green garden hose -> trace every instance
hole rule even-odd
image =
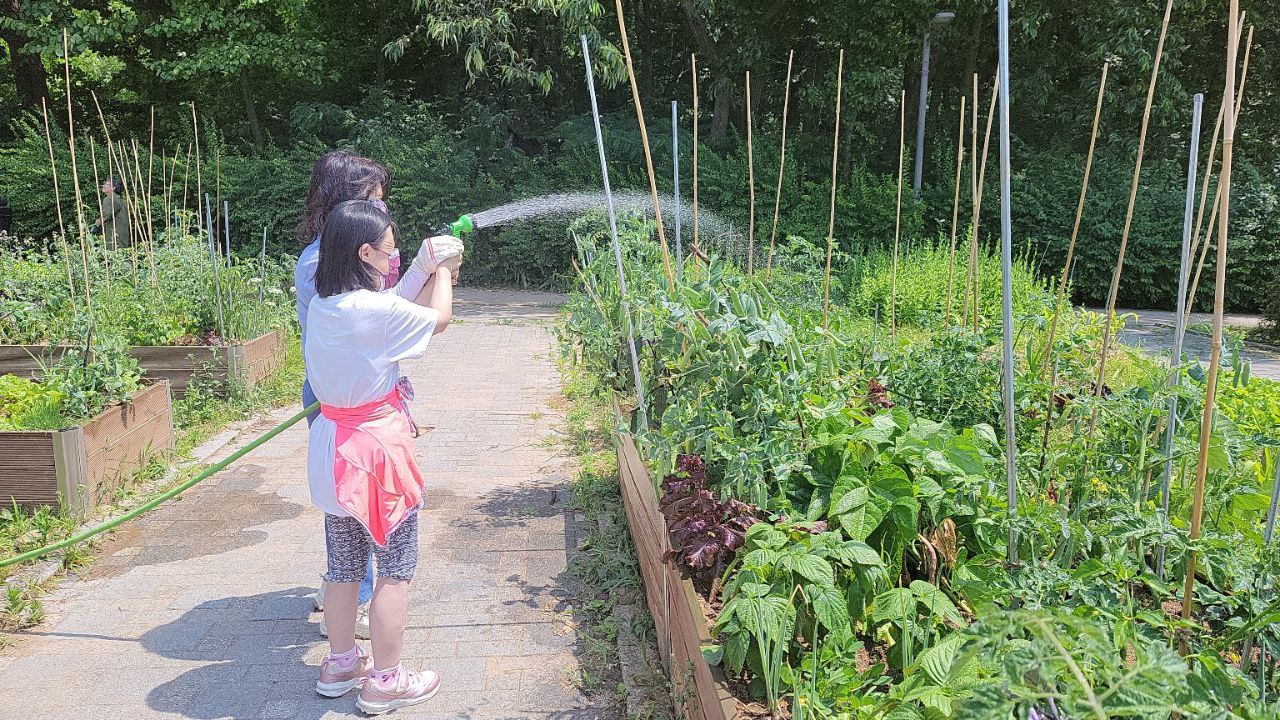
[[[116,518],[81,532],[73,536],[49,545],[26,552],[11,558],[0,560],[0,568],[25,562],[79,543],[114,528],[139,516],[182,493],[193,486],[228,467],[232,463],[307,417],[311,413],[318,409],[320,403],[316,402],[265,433],[224,459],[208,467],[192,478],[168,490],[145,503]]]

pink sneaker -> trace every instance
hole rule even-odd
[[[323,696],[333,698],[341,697],[350,691],[365,684],[368,675],[372,666],[372,660],[361,652],[353,665],[346,669],[342,669],[338,662],[328,657],[321,663],[320,676],[316,684],[316,692]]]
[[[365,683],[357,701],[357,706],[366,713],[372,715],[382,714],[398,708],[415,705],[431,699],[439,690],[440,680],[438,673],[429,670],[419,673],[402,667],[395,677],[385,684],[372,677]]]

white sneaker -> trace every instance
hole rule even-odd
[[[358,606],[355,629],[355,636],[359,639],[370,640],[370,632],[369,608],[367,603],[366,605]],[[323,616],[320,621],[320,634],[324,637],[328,637],[327,626]]]
[[[323,611],[324,601],[324,596],[326,584],[322,574],[318,588],[313,598],[313,602],[315,610],[321,612]]]

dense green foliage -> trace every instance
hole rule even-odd
[[[1068,307],[1060,321],[1051,376],[1041,374],[1051,300],[1031,274],[1016,284],[1017,514],[1006,505],[1003,440],[999,439],[999,336],[996,313],[984,313],[979,334],[942,322],[945,292],[923,300],[904,282],[906,305],[918,305],[894,336],[857,301],[859,288],[885,282],[882,262],[864,267],[861,280],[838,295],[824,331],[821,293],[807,291],[812,279],[783,270],[752,278],[721,262],[692,265],[683,283],[668,290],[648,228],[632,227],[623,236],[632,315],[622,316],[613,259],[595,224],[574,228],[583,245],[584,290],[571,301],[565,334],[580,345],[582,357],[629,400],[635,391],[624,338],[629,319],[638,339],[645,396],[636,436],[666,488],[675,488],[691,453],[702,458],[712,495],[754,504],[763,520],[750,527],[723,574],[708,586],[723,667],[769,705],[787,705],[793,718],[902,718],[1057,717],[1256,717],[1261,712],[1256,673],[1238,662],[1244,637],[1272,648],[1280,638],[1269,604],[1276,553],[1263,547],[1261,533],[1274,470],[1277,385],[1228,366],[1223,373],[1223,403],[1211,433],[1203,537],[1192,545],[1187,534],[1205,374],[1194,363],[1180,367],[1179,428],[1169,455],[1162,448],[1169,399],[1168,364],[1121,348],[1107,378],[1110,395],[1090,397],[1102,318]],[[926,248],[899,263],[929,279],[947,273],[947,254]],[[1198,551],[1192,623],[1178,617],[1188,547]],[[1161,474],[1167,458],[1174,467],[1169,513],[1160,510]],[[995,308],[998,290],[983,284],[979,306]],[[1264,674],[1268,695],[1276,692],[1273,662]],[[998,266],[984,256],[980,276]],[[1097,434],[1085,429],[1096,411]]]
[[[156,106],[157,148],[187,157],[193,100],[203,121],[204,186],[231,200],[234,245],[251,247],[267,225],[275,253],[295,252],[287,237],[299,213],[308,165],[325,146],[352,146],[390,164],[398,182],[392,209],[416,237],[458,214],[535,194],[599,186],[576,35],[586,33],[593,48],[616,186],[643,188],[643,164],[611,5],[591,0],[505,0],[477,8],[460,2],[139,2],[123,0],[103,6],[58,0],[21,0],[3,7],[0,22],[8,63],[0,63],[0,140],[0,191],[13,200],[19,234],[46,237],[55,225],[40,133],[30,119],[47,91],[53,123],[61,126],[61,28],[70,29],[73,101],[79,134],[103,140],[89,91],[97,93],[116,138],[137,138],[146,150],[150,106]],[[846,49],[835,241],[852,256],[883,247],[893,227],[899,93],[906,89],[908,118],[914,118],[921,35],[936,7],[923,2],[715,3],[690,0],[655,5],[623,4],[659,176],[669,176],[668,98],[680,100],[683,132],[690,128],[690,51],[698,54],[702,95],[700,201],[743,228],[748,224],[743,73],[752,70],[758,235],[763,236],[771,215],[787,53],[795,48],[780,233],[822,244],[826,235],[836,50]],[[1039,0],[1015,8],[1012,32],[1014,238],[1045,271],[1060,268],[1071,226],[1100,65],[1112,61],[1095,166],[1073,277],[1076,300],[1097,303],[1106,292],[1122,226],[1143,103],[1164,3]],[[1223,80],[1224,5],[1197,0],[1176,5],[1162,64],[1120,303],[1170,307],[1172,271],[1180,229],[1191,93],[1206,93],[1204,158]],[[1239,129],[1227,302],[1231,308],[1255,310],[1271,295],[1280,261],[1276,150],[1267,131],[1280,116],[1273,46],[1278,28],[1274,7],[1248,7],[1255,42]],[[957,110],[978,74],[984,114],[994,73],[994,7],[969,0],[950,6],[956,20],[932,31],[931,93],[922,204],[904,212],[904,243],[949,233]],[[549,224],[478,235],[471,279],[536,285],[561,272],[571,250]],[[980,235],[986,245],[997,228],[993,142]],[[684,137],[683,188],[690,189],[689,137]],[[970,200],[965,168],[960,217],[967,219]],[[1197,300],[1205,308],[1213,283],[1202,282]],[[68,217],[72,193],[62,192]]]
[[[0,344],[62,346],[62,353],[36,353],[41,366],[39,384],[6,375],[0,387],[0,429],[58,429],[90,419],[107,406],[124,401],[139,387],[142,374],[137,361],[127,353],[130,346],[169,345],[216,345],[250,339],[272,329],[294,325],[295,309],[291,290],[292,274],[287,264],[272,258],[242,259],[229,266],[222,262],[215,273],[205,241],[175,232],[159,238],[153,255],[145,248],[108,251],[98,246],[81,258],[22,243],[0,250]],[[187,404],[205,405],[199,377]],[[91,303],[85,299],[86,267]],[[228,388],[207,388],[225,395]]]

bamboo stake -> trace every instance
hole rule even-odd
[[[766,266],[766,278],[771,274],[772,263],[775,247],[775,243],[780,211],[780,199],[784,176],[786,153],[786,134],[789,105],[789,90],[790,90],[794,50],[789,51],[786,81],[784,88],[784,103],[782,120],[780,162],[775,197],[775,209]]]
[[[1042,376],[1048,373],[1059,319],[1062,305],[1065,299],[1065,291],[1071,268],[1086,199],[1104,97],[1109,64],[1105,61],[1102,70],[1084,171],[1073,227],[1060,280],[1054,311],[1047,335],[1042,368]],[[1049,402],[1052,403],[1053,387],[1049,388]]]
[[[153,187],[152,182],[153,176],[152,176],[154,157],[155,119],[155,113],[154,104],[150,108],[150,124],[148,154],[147,189],[147,196],[151,196]]]
[[[637,81],[633,66],[621,0],[615,0],[619,29],[623,45],[624,56],[641,136],[655,217],[662,253],[664,272],[667,279],[668,290],[674,289],[675,282],[666,238],[656,184],[656,179]]]
[[[1199,243],[1210,183],[1213,176],[1213,164],[1215,160],[1224,114],[1228,101],[1227,97],[1224,93],[1217,114],[1211,140],[1202,186],[1191,249],[1191,255],[1194,256]],[[1251,48],[1252,32],[1251,27],[1249,37],[1250,41],[1246,47],[1244,65],[1246,75]],[[1241,13],[1241,27],[1245,18],[1246,13]],[[1208,226],[1212,229],[1212,218]]]
[[[151,200],[149,196],[139,200],[139,211],[145,211],[146,217],[146,232],[145,245],[150,272],[152,287],[158,287],[157,267],[155,263],[152,220],[151,213]],[[136,138],[132,143],[135,168],[139,187],[143,185],[142,171],[140,161],[140,150]]]
[[[1189,322],[1190,315],[1194,305],[1194,300],[1198,285],[1207,255],[1208,247],[1213,235],[1215,219],[1220,210],[1222,195],[1220,185],[1215,194],[1214,203],[1205,235],[1203,247],[1200,248],[1199,257],[1189,293],[1185,322]],[[1252,42],[1253,28],[1250,27],[1240,79],[1239,85],[1233,110],[1234,121],[1238,127],[1239,117],[1242,107],[1243,95],[1249,64],[1249,58]],[[1193,241],[1192,254],[1196,252],[1196,246]]]
[[[891,279],[891,289],[889,313],[890,317],[891,341],[896,341],[896,287],[899,259],[899,251],[901,204],[905,147],[905,90],[902,90],[900,101],[900,134],[897,191],[895,206],[895,221]]]
[[[96,158],[96,141],[90,136],[91,162],[93,166],[95,193],[99,214],[99,230],[103,237],[102,247],[103,251],[104,275],[106,286],[109,291],[111,284],[110,259],[110,253],[107,245],[105,233],[104,211],[101,190],[102,183],[100,179]]]
[[[196,217],[199,218],[200,214],[199,210],[200,200],[204,195],[202,188],[202,178],[200,156],[200,149],[198,125],[195,103],[191,101],[190,106],[192,114],[193,124],[193,139],[192,144],[194,148],[196,177],[196,202],[197,208]],[[184,179],[184,197],[185,195],[185,181]],[[201,224],[197,221],[197,225]]]
[[[76,290],[72,271],[69,259],[69,251],[66,236],[65,225],[62,212],[58,179],[49,123],[47,105],[44,98],[41,97],[42,113],[47,144],[50,160],[56,211],[63,264],[67,272],[67,276],[69,295],[74,305],[76,297]]]
[[[1201,424],[1189,540],[1193,548],[1196,540],[1200,537],[1209,446],[1216,400],[1216,394],[1221,348],[1229,223],[1233,152],[1236,117],[1234,113],[1225,114],[1222,153],[1222,162],[1219,185],[1222,189],[1222,208],[1219,214],[1219,239],[1217,249],[1212,344]],[[1237,41],[1239,36],[1238,15],[1238,0],[1230,0],[1225,98],[1231,98],[1235,95]],[[1193,593],[1197,559],[1196,551],[1189,551],[1182,606],[1183,620],[1190,620],[1194,598]],[[1186,641],[1184,636],[1183,647],[1185,652]]]
[[[82,264],[84,291],[86,307],[91,315],[93,309],[87,258],[87,250],[85,238],[86,230],[83,213],[83,203],[79,185],[75,146],[75,136],[72,113],[71,90],[69,67],[68,33],[65,27],[63,33],[63,53],[65,85],[65,94],[67,103],[68,123],[67,127],[73,184],[76,202],[76,213]]]
[[[981,208],[985,185],[985,176],[992,125],[1000,89],[1000,80],[998,76],[993,84],[993,92],[987,115],[981,158],[976,188],[973,229],[973,236],[971,248],[971,267],[973,275],[972,295],[973,311],[973,329],[975,333],[979,330],[980,290],[980,275],[978,247],[978,233]]]
[[[1097,378],[1094,390],[1095,400],[1100,399],[1102,395],[1114,321],[1114,313],[1132,221],[1143,161],[1150,116],[1165,42],[1173,6],[1173,0],[1167,0],[1148,89],[1140,133],[1134,172],[1132,178],[1127,210],[1116,264],[1112,278],[1105,312],[1103,338],[1100,353]],[[1087,444],[1092,442],[1098,415],[1098,405],[1096,401],[1092,408],[1086,438]]]
[[[206,193],[204,197],[205,205],[205,219],[208,237],[208,244],[213,274],[219,333],[220,338],[225,339],[226,335],[219,272],[220,259],[216,251],[215,230],[213,222],[213,215],[210,205],[210,198]]]
[[[693,232],[692,249],[699,249],[698,167],[699,141],[699,99],[696,54],[691,53],[692,98],[693,102],[692,135],[692,204]]]
[[[212,132],[213,142],[213,148],[215,167],[215,181],[214,204],[213,208],[215,229],[219,227],[222,223],[223,206],[220,191],[220,183],[221,179],[220,166],[220,141],[216,125],[215,125]],[[221,257],[222,246],[224,244],[220,241],[217,245]]]
[[[948,277],[944,315],[944,325],[949,326],[952,307],[953,285],[957,242],[959,198],[965,144],[964,131],[965,127],[966,111],[965,105],[966,97],[961,95],[960,118],[959,123],[954,186],[951,239],[950,244]]]
[[[840,125],[840,116],[842,81],[843,59],[843,47],[839,53],[837,80],[834,130],[833,134],[832,177],[830,199],[829,226],[827,243],[826,264],[824,282],[824,304],[823,327],[825,331],[829,328],[829,300],[830,278],[833,248],[836,187]]]
[[[186,155],[183,164],[184,175],[183,192],[183,201],[182,206],[184,210],[189,209],[188,194],[191,161],[192,157],[192,144],[188,142]]]
[[[120,173],[119,178],[124,186],[124,200],[130,220],[129,225],[130,251],[135,283],[137,279],[138,269],[137,248],[138,244],[139,220],[134,194],[136,187],[133,183],[128,161],[128,155],[124,140],[120,140],[117,150],[117,160]],[[129,181],[125,182],[127,176]]]
[[[747,69],[745,77],[746,117],[748,161],[749,207],[748,258],[748,275],[754,274],[754,240],[755,218],[755,197],[753,151],[752,126],[751,89],[750,71]]]

